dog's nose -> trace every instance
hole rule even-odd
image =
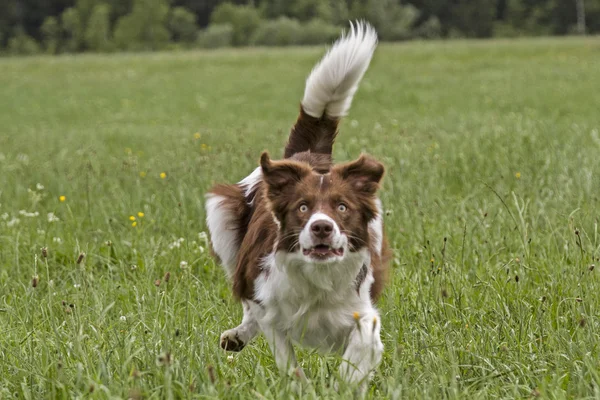
[[[311,231],[313,235],[320,239],[324,239],[330,237],[332,233],[333,229],[333,224],[326,220],[319,220],[311,223]]]

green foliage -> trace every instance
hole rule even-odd
[[[157,50],[165,48],[169,40],[169,32],[166,27],[169,9],[168,4],[166,0],[134,0],[132,12],[118,19],[115,29],[114,36],[116,45],[121,49],[136,51],[145,50]]]
[[[59,50],[61,31],[60,25],[56,17],[47,17],[41,27],[41,31],[43,36],[43,41],[44,47],[47,53],[52,54],[56,54]]]
[[[410,5],[403,6],[396,0],[368,0],[365,6],[365,19],[374,25],[381,40],[387,40],[392,41],[409,39],[412,35],[413,25],[419,16],[419,12],[414,6]]]
[[[198,28],[196,24],[196,16],[186,8],[182,7],[176,7],[171,10],[171,13],[169,19],[169,29],[174,40],[178,42],[191,43],[196,39],[198,32]]]
[[[25,33],[20,29],[19,32],[8,40],[8,50],[9,54],[18,55],[32,55],[36,54],[40,52],[40,47],[38,43],[31,37]]]
[[[279,17],[278,19],[265,21],[256,30],[250,41],[250,45],[267,46],[284,46],[300,44],[302,35],[302,28],[300,24],[297,20],[284,17]]]
[[[322,20],[314,19],[302,25],[300,44],[309,45],[330,44],[341,34],[341,28],[330,24]]]
[[[442,28],[441,23],[437,17],[431,16],[424,22],[416,27],[413,35],[420,38],[431,39],[439,38],[442,32]]]
[[[215,48],[228,47],[232,46],[234,29],[230,24],[211,24],[205,29],[199,32],[197,41],[197,45],[203,48]]]
[[[262,19],[257,9],[250,5],[236,5],[226,2],[216,7],[211,17],[211,23],[216,24],[230,24],[233,29],[232,44],[235,46],[243,46],[248,44],[252,36],[261,23]]]
[[[65,10],[61,15],[61,23],[65,36],[64,49],[69,52],[74,52],[80,50],[84,41],[83,32],[83,25],[78,10],[72,7]]]
[[[110,20],[110,12],[111,14],[110,6],[106,4],[97,4],[92,10],[87,26],[85,34],[85,43],[87,48],[93,51],[109,51],[113,49],[113,44],[111,39]]]

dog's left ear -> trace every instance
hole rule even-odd
[[[351,184],[354,190],[371,195],[375,194],[379,188],[379,184],[384,174],[385,170],[384,165],[372,157],[362,154],[357,160],[334,167],[336,171],[343,179]]]
[[[311,173],[310,167],[299,162],[287,160],[283,161],[272,161],[267,152],[263,152],[261,156],[260,163],[263,175],[264,182],[267,184],[269,196],[275,196],[281,193],[286,188],[290,187]]]

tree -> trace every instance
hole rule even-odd
[[[75,52],[81,49],[83,42],[83,28],[79,12],[73,7],[64,10],[61,16],[61,24],[66,36],[65,45],[65,49],[71,52]]]
[[[112,49],[113,45],[110,36],[110,6],[106,4],[97,4],[92,11],[88,22],[85,34],[85,43],[87,48],[94,51],[108,51]]]
[[[169,40],[169,32],[166,27],[169,8],[166,0],[134,0],[132,12],[120,18],[117,22],[114,34],[115,42],[119,48],[129,50],[156,50],[164,48],[167,44]]]
[[[223,3],[215,9],[211,17],[211,24],[230,24],[233,29],[233,34],[232,41],[234,46],[242,46],[248,44],[251,37],[261,23],[262,19],[257,9],[250,5],[243,5],[239,6],[229,3]]]
[[[169,19],[169,30],[171,31],[173,39],[177,41],[189,43],[193,42],[197,36],[198,28],[196,24],[196,15],[183,7],[176,7],[171,10],[171,13]]]
[[[46,52],[50,54],[55,54],[59,51],[60,35],[60,25],[56,17],[51,16],[46,18],[40,29],[42,33],[43,38],[43,42]]]

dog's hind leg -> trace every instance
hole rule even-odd
[[[237,327],[228,330],[222,333],[220,339],[220,346],[225,350],[239,352],[259,333],[259,327],[258,323],[251,312],[247,300],[242,301],[244,315],[241,323]]]

